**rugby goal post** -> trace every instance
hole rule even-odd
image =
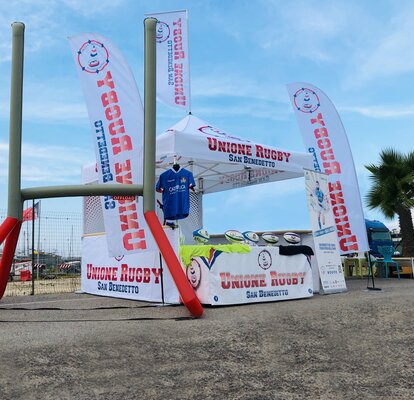
[[[24,58],[24,24],[20,22],[12,23],[12,54],[10,110],[9,149],[8,200],[8,215],[0,227],[0,244],[5,241],[3,255],[0,261],[0,300],[4,295],[22,223],[23,207],[24,200],[57,197],[114,195],[131,195],[143,197],[144,211],[144,216],[186,307],[194,317],[201,317],[203,309],[193,289],[187,279],[176,255],[164,232],[155,212],[155,138],[156,116],[156,38],[155,34],[157,19],[148,17],[144,20],[145,34],[145,51],[144,58],[145,62],[144,125],[144,185],[111,184],[99,185],[76,185],[41,187],[21,189],[21,159],[22,125],[23,62]]]

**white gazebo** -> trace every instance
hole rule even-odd
[[[229,134],[192,115],[188,115],[157,138],[156,150],[157,176],[169,168],[176,162],[193,173],[196,183],[196,193],[190,193],[190,213],[189,217],[179,222],[182,232],[186,239],[186,243],[192,243],[192,232],[203,226],[202,209],[202,198],[204,194],[300,177],[304,175],[303,168],[313,169],[312,156],[308,153],[302,153],[289,151],[276,147],[261,144]]]

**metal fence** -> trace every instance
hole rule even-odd
[[[73,212],[43,212],[40,202],[26,202],[22,226],[15,254],[5,295],[8,296],[73,292],[80,289],[81,257],[82,214]],[[0,222],[6,218],[6,210],[0,210]],[[3,250],[4,243],[0,248],[0,254]]]

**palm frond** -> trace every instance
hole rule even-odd
[[[380,160],[378,164],[370,164],[365,166],[367,170],[372,174],[369,177],[372,185],[371,189],[367,194],[365,200],[369,208],[378,208],[388,218],[393,218],[397,214],[397,210],[401,205],[405,207],[410,208],[414,206],[414,151],[405,156],[392,148],[388,148],[381,151],[380,155]]]

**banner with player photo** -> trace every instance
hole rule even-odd
[[[170,12],[146,14],[147,17],[153,17],[157,19],[156,38],[157,46],[156,44],[157,74],[156,74],[157,96],[158,100],[170,106],[182,109],[188,112],[191,110],[190,101],[190,78],[189,59],[188,36],[188,19],[187,10]]]
[[[340,255],[333,211],[329,200],[328,175],[304,169],[308,209],[311,220],[311,225],[313,233],[315,251],[323,293],[325,294],[346,291],[346,286]]]
[[[335,217],[335,223],[339,244],[340,254],[369,251],[366,228],[357,178],[351,150],[343,124],[335,107],[326,94],[318,88],[308,83],[288,83],[287,88],[292,105],[306,149],[313,157],[313,166],[315,171],[329,174],[329,181],[330,199]]]
[[[219,305],[225,305],[277,301],[313,297],[313,282],[310,256],[299,254],[285,256],[279,254],[279,247],[252,246],[250,253],[243,254],[223,252],[219,250],[211,249],[209,257],[192,257],[190,263],[186,268],[186,274],[199,299],[202,304]]]
[[[100,184],[143,184],[143,161],[141,156],[143,145],[143,107],[133,74],[119,49],[109,40],[95,33],[85,33],[69,38],[71,49],[85,98],[93,135],[99,179]],[[109,256],[119,256],[157,248],[143,215],[142,202],[138,197],[124,197],[102,196],[101,199]]]

